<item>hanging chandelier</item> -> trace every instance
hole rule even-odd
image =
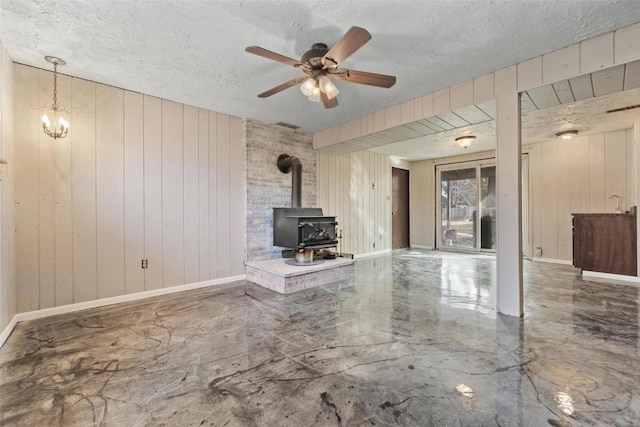
[[[63,138],[67,135],[69,128],[69,122],[61,115],[59,115],[59,108],[57,104],[57,65],[66,65],[66,62],[59,58],[51,56],[45,56],[45,60],[54,65],[54,82],[53,103],[52,107],[53,115],[53,123],[45,112],[42,117],[42,126],[45,134],[55,139]]]

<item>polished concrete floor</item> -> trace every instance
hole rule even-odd
[[[357,426],[361,425],[468,426],[545,426],[640,425],[639,288],[620,284],[583,281],[572,267],[525,262],[526,318],[520,319],[495,314],[494,257],[421,251],[399,251],[390,256],[357,261],[355,279],[283,296],[244,282],[21,323],[0,351],[0,424],[26,426],[73,425],[144,426]]]

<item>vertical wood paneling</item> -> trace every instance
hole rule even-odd
[[[358,217],[360,213],[358,202],[358,153],[356,152],[347,154],[350,158],[350,165],[349,169],[350,179],[350,185],[349,192],[350,196],[351,212],[349,219],[349,225],[350,233],[347,237],[348,245],[348,251],[351,253],[358,253]]]
[[[572,259],[572,234],[571,199],[569,196],[571,193],[571,159],[573,156],[573,152],[571,144],[558,144],[557,193],[558,197],[556,226],[557,246],[557,259]]]
[[[53,170],[54,178],[53,182],[54,206],[54,255],[55,277],[55,306],[64,305],[73,303],[73,238],[72,234],[73,222],[73,198],[71,181],[72,177],[72,153],[69,138],[56,141],[53,145]],[[71,104],[72,93],[71,83],[72,79],[67,76],[58,76],[58,104],[68,108]],[[64,112],[64,115],[73,127],[73,118]]]
[[[536,248],[542,246],[542,224],[541,220],[542,198],[542,187],[541,183],[542,177],[541,144],[534,144],[529,151],[530,194],[531,200],[530,200],[532,215],[532,233],[531,237],[532,239],[533,255],[536,256]]]
[[[553,83],[563,79],[577,75],[580,71],[580,51],[578,43],[549,53],[542,56],[543,83]]]
[[[557,226],[558,204],[557,196],[558,174],[558,146],[555,142],[541,143],[542,156],[546,159],[542,165],[541,186],[541,190],[544,197],[544,202],[541,207],[541,221],[542,229],[541,242],[544,252],[544,257],[553,259],[557,258]]]
[[[203,281],[211,279],[210,270],[210,223],[209,214],[210,208],[209,175],[209,112],[205,110],[199,109],[198,114],[199,125],[198,128],[199,160],[198,164],[199,172],[199,266],[199,280]]]
[[[144,291],[144,271],[141,267],[141,260],[145,257],[144,248],[144,116],[144,100],[142,94],[126,91],[124,95],[124,198],[125,271],[125,290],[127,294]]]
[[[163,254],[163,287],[169,287],[184,284],[184,168],[183,157],[184,153],[183,130],[183,105],[174,102],[162,100],[162,215],[163,224],[162,240]]]
[[[198,224],[199,216],[199,168],[194,166],[199,165],[199,122],[198,109],[194,107],[184,106],[184,124],[183,128],[184,148],[183,168],[184,174],[184,247],[184,283],[194,283],[200,281],[199,230]]]
[[[230,156],[230,116],[223,114],[218,114],[217,123],[217,153],[216,157],[217,163],[217,213],[218,235],[217,248],[218,254],[218,277],[226,277],[230,275],[230,264],[229,247],[231,238],[230,233],[230,222],[229,213],[230,195],[229,191],[230,187],[230,178],[229,180],[230,168],[229,162]]]
[[[0,329],[4,330],[9,324],[16,313],[15,251],[14,244],[15,219],[14,214],[14,189],[13,169],[10,165],[15,165],[14,150],[14,67],[11,59],[0,40],[0,154],[9,164],[3,167],[0,176],[2,176],[0,196],[0,242],[1,246],[0,269]]]
[[[55,306],[55,235],[54,224],[53,161],[54,141],[43,133],[38,134],[39,144],[38,179],[38,213],[40,276],[39,280],[40,286],[40,301],[39,308],[47,308]],[[40,93],[53,93],[52,79],[49,74],[42,70],[38,70],[39,89]],[[52,102],[47,99],[47,103]]]
[[[530,202],[532,213],[532,247],[540,246],[543,250],[543,257],[565,260],[572,260],[572,228],[570,219],[572,213],[589,213],[614,212],[616,201],[608,199],[612,194],[625,195],[630,191],[628,187],[629,177],[633,175],[634,167],[628,160],[628,131],[622,130],[600,134],[594,134],[567,141],[552,141],[531,146],[529,152],[531,198]],[[551,234],[555,223],[555,239]],[[625,200],[623,208],[627,209],[629,205]],[[557,247],[555,254],[553,246]]]
[[[362,196],[361,191],[364,185],[364,152],[360,151],[357,157],[357,177],[356,198],[358,207],[357,208],[358,229],[357,254],[366,253],[365,239],[366,239],[363,219],[366,213],[365,210],[365,200]]]
[[[457,85],[452,86],[450,90],[450,107],[452,111],[465,106],[474,104],[474,80],[469,80],[464,82]]]
[[[639,172],[635,166],[635,145],[633,139],[633,129],[627,129],[625,134],[626,144],[626,167],[627,173],[626,179],[627,197],[628,201],[627,206],[638,206],[638,200],[636,200],[636,176]]]
[[[596,134],[594,135],[589,135],[589,175],[590,179],[589,184],[590,188],[589,201],[589,206],[590,212],[604,212],[606,207],[605,198],[605,171],[604,166],[605,162],[604,153],[604,134]]]
[[[331,161],[327,163],[327,190],[326,203],[322,205],[322,208],[326,209],[326,212],[331,212],[332,215],[335,215],[337,211],[336,200],[336,161]]]
[[[16,233],[18,312],[165,287],[243,273],[245,172],[244,123],[242,119],[194,108],[148,96],[65,76],[59,78],[59,105],[73,113],[70,117],[71,129],[68,138],[55,141],[43,134],[37,124],[42,111],[32,107],[51,105],[52,72],[16,65],[16,124],[20,130],[15,138],[20,147],[15,160],[16,178]],[[140,260],[149,259],[149,269],[142,270]]]
[[[245,180],[244,164],[245,160],[244,123],[242,119],[235,117],[231,117],[230,122],[230,152],[229,163],[231,168],[230,175],[230,208],[229,212],[230,218],[230,239],[231,269],[230,273],[232,276],[244,274],[244,262],[243,251],[245,238],[244,237],[244,231],[246,227],[245,220],[245,200],[242,196],[245,192],[246,185]]]
[[[342,235],[343,237],[340,242],[340,251],[347,252],[348,242],[346,236],[350,235],[351,217],[351,195],[350,191],[351,187],[351,180],[350,155],[345,155],[341,157],[342,161],[343,179],[342,189],[343,195],[342,199],[343,209],[340,225],[342,230]]]
[[[162,147],[162,108],[161,99],[144,95],[144,191],[145,257],[149,262],[148,267],[145,271],[145,291],[163,288],[163,208],[162,173],[162,162],[163,158]]]
[[[570,170],[571,190],[570,188],[571,210],[572,213],[583,213],[589,211],[589,149],[587,137],[579,137],[568,141],[572,153],[569,165]]]
[[[387,189],[386,185],[387,171],[387,156],[376,156],[378,161],[376,166],[377,178],[376,189],[378,206],[376,207],[377,215],[377,226],[374,232],[374,240],[376,243],[375,251],[390,249],[390,246],[386,246],[385,234],[390,232],[385,223],[386,211],[386,203]],[[391,174],[391,169],[389,167],[388,174]]]
[[[73,265],[74,303],[93,300],[97,298],[97,237],[96,160],[95,129],[96,113],[96,84],[91,82],[79,79],[72,79],[72,96],[71,108],[76,116],[72,121],[69,135],[72,152],[73,163],[72,170],[73,204],[72,212],[73,222]]]
[[[98,298],[103,298],[125,294],[124,253],[124,163],[123,125],[124,107],[123,90],[103,85],[97,85],[96,102],[98,114],[96,120],[96,167],[97,205],[97,227]]]
[[[606,205],[605,212],[614,212],[617,205],[617,200],[610,198],[614,194],[622,198],[621,203],[623,212],[629,205],[628,194],[626,186],[626,159],[627,155],[626,150],[626,130],[620,130],[620,131],[605,133],[604,138],[605,157],[604,155],[605,189],[604,195]]]
[[[218,272],[218,207],[217,190],[218,192],[217,177],[218,173],[217,168],[217,126],[218,114],[211,112],[209,114],[209,201],[210,205],[209,214],[209,263],[210,275],[211,279],[219,277]]]
[[[31,120],[37,120],[41,110],[33,115],[31,105],[41,105],[38,98],[39,92],[37,70],[29,67],[15,67],[15,114],[16,146],[20,147],[15,154],[15,190],[16,258],[16,284],[17,312],[34,310],[39,308],[39,290],[38,208],[38,174],[31,165],[37,165],[39,158],[39,139],[42,132],[41,127],[32,125]]]
[[[362,254],[389,249],[391,244],[389,228],[391,224],[390,206],[391,170],[388,158],[373,152],[361,151],[338,156],[317,154],[318,188],[318,206],[328,211],[326,206],[332,206],[330,214],[338,216],[339,229],[343,230],[340,251],[355,254]],[[374,182],[376,188],[371,188]]]
[[[392,165],[389,158],[384,158],[382,164],[382,201],[381,205],[382,209],[381,214],[381,227],[380,234],[378,237],[384,249],[391,249],[392,245],[392,238],[391,234],[392,226]]]
[[[328,155],[318,152],[317,151],[316,158],[317,184],[317,202],[318,206],[327,206],[327,198],[328,188],[326,180],[327,178],[327,174],[324,170],[324,168],[328,167]]]
[[[614,64],[613,54],[614,40],[613,33],[607,33],[607,34],[580,42],[580,72],[583,73],[591,72]]]
[[[427,225],[427,237],[428,235],[427,245],[431,247],[435,247],[435,243],[436,211],[436,205],[435,200],[436,194],[439,194],[439,189],[437,186],[435,174],[435,166],[433,162],[428,163],[426,186],[425,192],[428,196],[428,200],[431,201],[426,210],[428,220]]]

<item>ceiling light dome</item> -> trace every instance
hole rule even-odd
[[[455,138],[455,140],[461,147],[465,149],[469,147],[474,141],[477,137],[473,135],[466,135],[459,137]]]
[[[570,139],[577,135],[579,131],[577,130],[566,130],[568,131],[564,131],[556,133],[556,136],[562,139]]]

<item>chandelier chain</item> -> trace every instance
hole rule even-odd
[[[54,62],[54,87],[53,104],[52,108],[54,112],[57,112],[58,108],[57,101],[57,63]]]

